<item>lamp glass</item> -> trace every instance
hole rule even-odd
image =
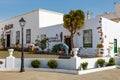
[[[24,27],[26,22],[22,17],[19,21],[21,27]]]

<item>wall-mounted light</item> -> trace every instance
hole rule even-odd
[[[77,35],[80,36],[80,34],[81,33],[77,32]]]

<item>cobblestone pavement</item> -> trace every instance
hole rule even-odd
[[[110,70],[98,72],[87,74],[81,75],[67,74],[61,73],[51,72],[37,71],[26,71],[22,73],[15,71],[17,72],[2,72],[1,70],[0,75],[0,80],[120,80],[120,69],[113,69],[111,70]]]

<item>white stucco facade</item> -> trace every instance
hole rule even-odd
[[[78,48],[81,47],[82,47],[81,52],[81,54],[88,55],[95,55],[96,53],[97,46],[98,44],[102,44],[103,44],[104,48],[103,49],[104,51],[103,56],[107,56],[108,54],[108,50],[107,50],[110,45],[112,48],[111,54],[114,54],[114,39],[117,39],[117,48],[120,47],[120,39],[119,41],[120,37],[119,38],[120,34],[120,30],[119,32],[120,28],[120,23],[115,22],[102,17],[101,18],[97,18],[86,20],[85,23],[84,27],[82,29],[77,31],[74,37],[74,45],[78,47]],[[41,28],[40,31],[42,34],[46,34],[46,37],[54,37],[57,35],[55,34],[60,34],[60,32],[64,32],[63,33],[64,38],[65,36],[69,36],[70,34],[63,26],[61,23],[58,27],[57,25],[44,28]],[[83,35],[84,37],[83,31],[86,30],[92,30],[92,46],[90,47],[84,47],[83,40]],[[50,44],[51,47],[55,44],[60,42],[52,42],[50,43],[51,45]],[[98,28],[101,27],[102,36],[100,35]],[[100,37],[101,38],[102,37],[102,40],[103,38],[103,42],[101,43]],[[79,34],[79,35],[77,34],[78,32]]]
[[[0,21],[0,34],[2,34],[4,31],[4,37],[6,41],[5,40],[6,44],[5,45],[6,47],[14,47],[16,43],[16,31],[20,31],[20,38],[21,36],[21,28],[19,22],[19,20],[23,17],[26,22],[24,29],[24,46],[28,46],[27,45],[32,43],[36,40],[39,35],[39,29],[45,27],[54,25],[63,23],[62,18],[63,18],[63,14],[61,13],[59,13],[51,11],[39,9],[38,10],[34,10],[30,12],[14,17],[11,18],[6,20]],[[29,29],[31,30],[30,36],[31,36],[30,42],[28,44],[26,41],[26,33],[27,35],[26,30]],[[7,35],[10,35],[10,41],[9,39],[10,44],[9,42],[10,45],[8,46],[7,43]],[[21,44],[21,37],[20,39],[19,43],[20,42],[19,44]],[[9,27],[9,25],[12,25],[12,28]],[[5,30],[6,26],[8,28],[10,28]],[[3,36],[0,36],[0,38],[1,37]]]
[[[85,21],[85,24],[83,30],[80,30],[80,32],[81,36],[80,36],[79,40],[78,40],[74,41],[78,43],[75,43],[79,45],[80,48],[80,46],[84,48],[83,49],[82,48],[81,53],[88,54],[95,54],[96,52],[97,44],[98,44],[103,44],[104,48],[102,49],[104,49],[104,53],[103,56],[108,56],[108,50],[109,46],[113,48],[111,50],[111,54],[113,54],[117,53],[115,50],[115,48],[117,48],[116,50],[118,50],[118,47],[120,47],[120,30],[119,32],[120,28],[120,23],[116,22],[113,21],[102,17],[101,18],[97,18],[88,20]],[[82,34],[83,32],[81,31],[86,30],[88,29],[92,29],[92,47],[90,48],[85,48],[83,46],[83,34]],[[100,28],[101,26],[101,30],[102,34],[98,32],[100,32],[101,31],[97,28]],[[103,39],[103,42],[101,43],[101,39]],[[115,44],[115,40],[116,38],[117,42]],[[76,37],[75,39],[77,39]],[[117,43],[117,47],[116,45]],[[79,41],[79,44],[78,42]]]
[[[18,16],[5,20],[0,22],[0,27],[4,29],[3,30],[0,32],[4,31],[4,38],[7,40],[6,38],[8,38],[5,36],[9,34],[10,36],[10,46],[13,46],[11,45],[16,43],[16,31],[20,31],[20,37],[21,35],[21,28],[19,22],[19,21],[21,18],[22,16],[26,21],[26,23],[24,29],[24,44],[26,44],[26,35],[25,37],[26,33],[26,29],[31,29],[32,34],[31,32],[31,34],[32,38],[31,36],[31,41],[35,40],[33,39],[36,38],[36,34],[37,35],[39,31],[39,26],[38,28],[39,22],[39,20],[38,15],[39,15],[38,11],[34,11],[32,12]],[[13,24],[13,28],[5,30],[4,30],[6,24],[7,25],[11,25],[9,24]],[[21,43],[21,38],[20,40],[20,45]],[[35,30],[36,33],[34,33]]]
[[[61,13],[51,11],[40,9],[39,12],[39,28],[47,27],[50,26],[60,24],[64,23],[63,22],[63,14]]]
[[[107,46],[112,46],[112,53],[117,53],[114,51],[115,43],[114,39],[118,40],[117,41],[117,48],[120,47],[120,30],[119,32],[120,28],[120,23],[117,23],[112,21],[105,18],[101,18],[104,20],[102,22],[103,26],[102,26],[104,34],[104,38],[106,36],[105,40],[104,41],[104,46],[105,44],[104,48],[106,49],[109,47]],[[107,52],[106,51],[106,53],[107,53]]]

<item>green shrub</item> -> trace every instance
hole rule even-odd
[[[53,54],[54,53],[57,53],[57,51],[65,51],[65,47],[63,47],[63,44],[55,44],[52,49]]]
[[[56,52],[61,50],[60,45],[61,44],[57,44],[53,46],[52,51],[54,53],[58,53]]]
[[[81,63],[81,65],[82,69],[83,67],[83,70],[86,70],[88,65],[88,62],[85,62]]]
[[[110,58],[108,64],[107,62],[107,66],[111,66],[115,65],[115,59],[114,58]]]
[[[41,63],[40,62],[39,60],[33,60],[31,63],[32,67],[35,68],[39,68]]]
[[[49,60],[48,63],[49,68],[57,68],[57,64],[58,65],[56,60]]]
[[[97,63],[97,66],[103,67],[105,63],[105,60],[103,59],[98,59],[96,63]]]

